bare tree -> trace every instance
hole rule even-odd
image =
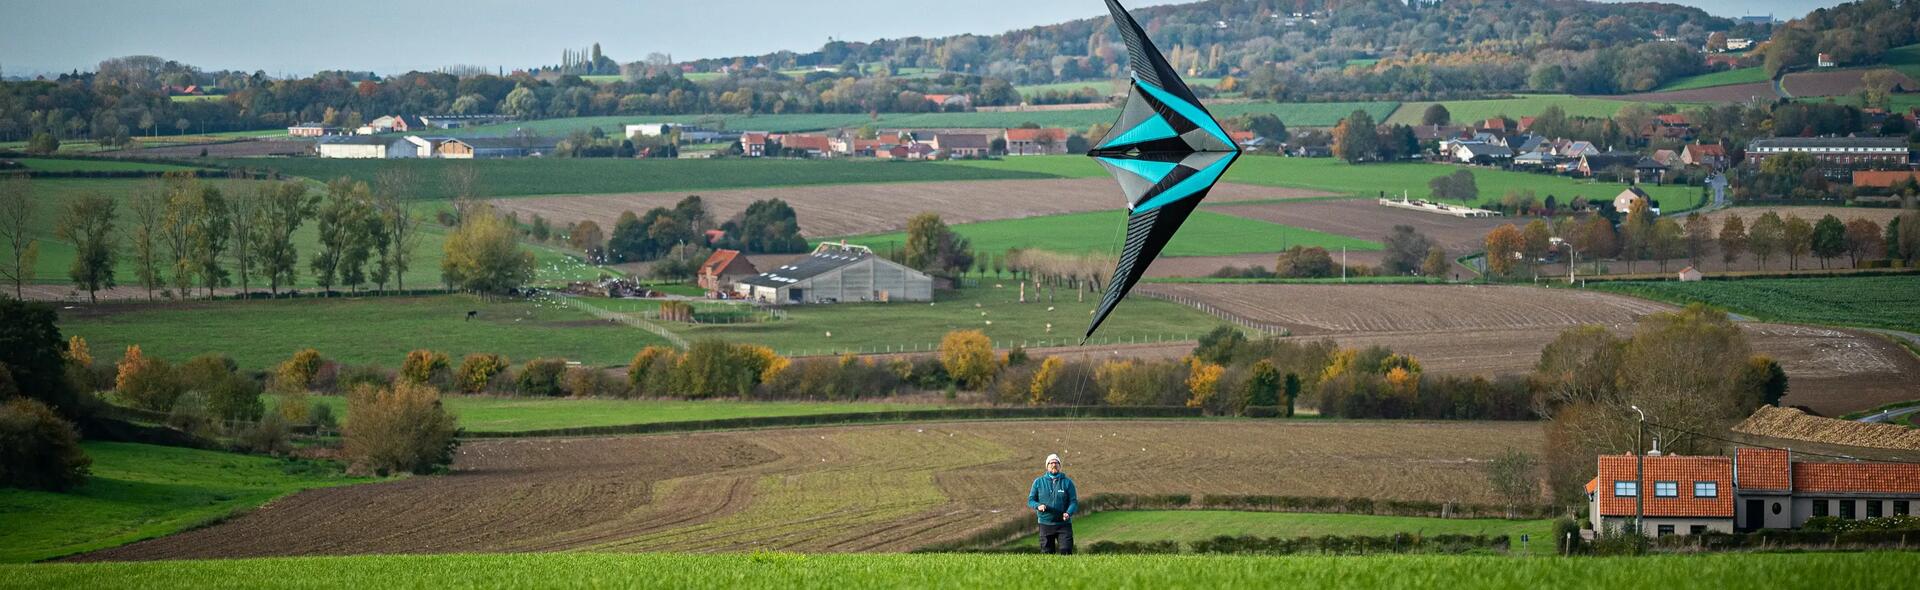
[[[1510,519],[1515,516],[1515,508],[1534,503],[1539,497],[1539,485],[1537,475],[1538,462],[1532,455],[1513,448],[1508,448],[1486,465],[1488,481],[1505,503],[1508,511],[1507,515]]]
[[[24,175],[0,181],[0,241],[4,241],[8,248],[9,256],[7,267],[0,269],[0,277],[13,282],[16,299],[23,298],[23,283],[33,280],[39,248],[38,241],[29,236],[29,228],[33,225],[34,209],[29,182]]]

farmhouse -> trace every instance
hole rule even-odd
[[[1644,456],[1644,468],[1637,468],[1634,454],[1599,456],[1597,476],[1586,485],[1593,531],[1619,530],[1631,526],[1643,501],[1645,534],[1657,536],[1797,528],[1813,517],[1832,516],[1853,520],[1898,515],[1914,515],[1920,500],[1920,465],[1900,463],[1797,461],[1789,450],[1741,448],[1732,457],[1660,455],[1658,449]]]
[[[740,298],[774,304],[830,303],[864,301],[932,301],[933,281],[929,275],[875,255],[867,247],[824,242],[809,256],[738,282],[735,291]]]
[[[1703,274],[1693,266],[1687,266],[1678,272],[1678,280],[1684,282],[1693,282],[1703,280]]]
[[[717,249],[699,268],[697,275],[698,284],[710,295],[723,295],[732,291],[733,284],[739,280],[759,273],[752,263],[737,250]]]
[[[783,149],[784,155],[791,157],[806,157],[810,158],[828,156],[833,153],[829,138],[821,135],[803,134],[785,134],[778,139]]]
[[[1812,138],[1790,137],[1753,139],[1747,148],[1745,163],[1758,168],[1769,158],[1789,153],[1804,153],[1814,158],[1825,176],[1836,179],[1845,178],[1851,170],[1862,169],[1905,168],[1910,160],[1910,149],[1905,137],[1820,137]]]
[[[1039,129],[1015,128],[1005,130],[1004,137],[1006,154],[1010,156],[1019,155],[1050,155],[1063,154],[1067,152],[1066,144],[1067,130],[1058,128],[1045,128]]]
[[[1616,196],[1613,201],[1614,210],[1622,214],[1629,213],[1635,203],[1643,203],[1650,207],[1652,203],[1648,194],[1635,185],[1626,189]]]
[[[1630,171],[1638,164],[1641,157],[1637,154],[1630,152],[1599,152],[1589,151],[1579,158],[1576,170],[1579,175],[1591,178],[1598,174],[1607,173],[1616,168]]]
[[[767,150],[770,134],[766,132],[745,132],[740,136],[741,155],[748,157],[763,157],[767,155]]]
[[[1718,169],[1726,166],[1728,162],[1727,156],[1724,146],[1717,144],[1687,144],[1681,152],[1681,162],[1689,166],[1702,166]]]
[[[406,115],[389,115],[380,117],[368,122],[356,130],[357,134],[366,135],[394,132],[404,133],[421,131],[429,128],[419,117]]]
[[[934,136],[933,147],[939,151],[944,158],[979,158],[988,156],[990,148],[990,142],[987,135],[975,133],[944,133]]]

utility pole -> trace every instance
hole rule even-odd
[[[1634,453],[1636,457],[1636,474],[1635,491],[1636,505],[1635,534],[1644,536],[1644,485],[1644,456],[1642,452],[1645,429],[1645,413],[1635,405],[1629,407],[1639,415],[1639,420],[1636,432]]]

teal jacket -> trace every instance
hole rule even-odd
[[[1057,525],[1067,521],[1062,519],[1061,515],[1071,515],[1078,512],[1077,493],[1074,482],[1063,473],[1044,473],[1033,482],[1028,499],[1029,508],[1037,510],[1042,504],[1048,508],[1045,512],[1037,512],[1039,525]]]

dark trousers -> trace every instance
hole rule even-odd
[[[1054,525],[1040,524],[1040,539],[1042,551],[1048,554],[1072,555],[1074,551],[1072,526],[1070,522]]]

